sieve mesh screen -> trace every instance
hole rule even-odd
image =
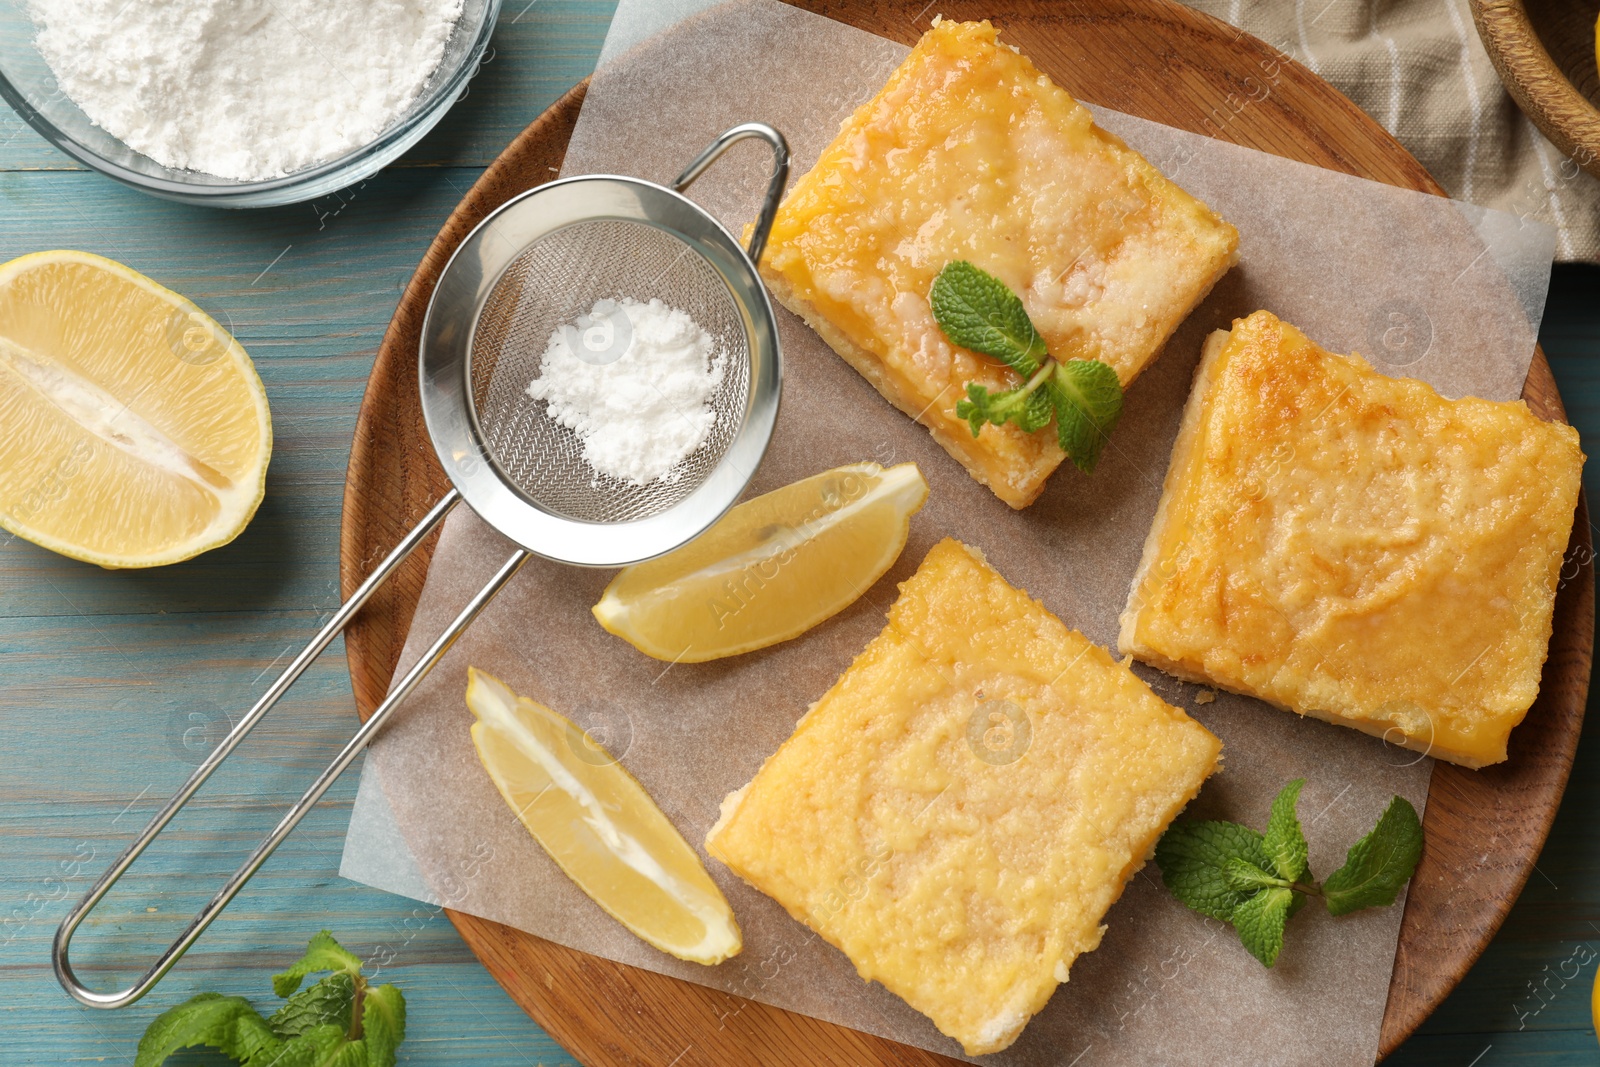
[[[638,520],[663,512],[684,500],[714,471],[742,423],[749,388],[750,356],[745,321],[733,296],[717,270],[687,242],[664,229],[631,220],[599,219],[570,224],[541,238],[514,261],[491,291],[476,324],[470,350],[470,395],[486,448],[503,476],[539,507],[582,521],[605,523]],[[542,358],[552,334],[586,314],[603,298],[648,301],[653,297],[682,310],[710,334],[724,360],[724,379],[710,402],[716,418],[705,442],[673,470],[673,478],[639,486],[595,472],[583,459],[581,439],[546,415],[544,401],[527,396],[527,385],[539,375]]]

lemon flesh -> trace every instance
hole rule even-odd
[[[910,518],[927,500],[928,486],[914,462],[885,469],[873,462],[838,467],[740,504],[695,541],[661,557],[622,570],[608,586],[592,612],[604,628],[653,658],[676,662],[700,662],[748,652],[794,638],[849,606],[892,566],[906,545]]]
[[[177,562],[226,543],[245,527],[261,501],[272,438],[267,396],[250,359],[229,333],[191,302],[119,263],[82,252],[54,251],[25,256],[0,266],[0,527],[55,552],[110,568],[148,567]]]
[[[472,667],[465,701],[477,720],[470,730],[479,758],[505,801],[530,833],[563,870],[599,906],[647,943],[680,959],[710,966],[739,953],[743,941],[730,906],[693,851],[640,784],[581,729],[548,707],[518,696],[494,677]]]

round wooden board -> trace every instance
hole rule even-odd
[[[1069,6],[1044,0],[949,1],[938,8],[946,18],[991,18],[1012,42],[1076,97],[1318,166],[1441,195],[1443,191],[1398,142],[1333,88],[1267,44],[1168,0],[1082,0]],[[1490,941],[1532,871],[1570,772],[1586,700],[1594,626],[1593,557],[1586,504],[1581,500],[1539,700],[1512,738],[1510,761],[1480,772],[1436,764],[1425,817],[1426,849],[1407,901],[1380,1042],[1380,1055],[1390,1053],[1448,993]],[[685,982],[592,957],[491,922],[452,912],[451,919],[479,958],[524,1009],[587,1065],[648,1065],[953,1064],[953,1060]],[[448,488],[420,419],[416,370],[418,333],[439,271],[458,243],[484,216],[513,195],[551,179],[559,168],[586,89],[581,83],[537,119],[484,174],[454,212],[419,265],[379,351],[358,422],[347,480],[341,540],[341,582],[346,596]],[[364,719],[387,691],[426,574],[432,543],[417,552],[356,618],[346,636],[353,690]],[[922,0],[803,0],[799,5],[909,45],[926,29],[931,10]],[[1538,351],[1523,393],[1534,410],[1549,419],[1566,418],[1547,361]]]

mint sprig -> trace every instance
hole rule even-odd
[[[1414,872],[1422,852],[1423,831],[1414,806],[1395,795],[1373,829],[1350,848],[1344,865],[1319,884],[1310,876],[1309,848],[1295,809],[1304,779],[1289,781],[1274,800],[1265,833],[1226,821],[1190,821],[1172,824],[1157,844],[1155,856],[1167,888],[1189,908],[1233,925],[1244,947],[1267,967],[1272,967],[1281,951],[1286,923],[1311,897],[1321,897],[1331,916],[1338,916],[1369,907],[1390,905]]]
[[[995,391],[977,383],[966,384],[967,397],[956,404],[956,415],[967,421],[975,438],[985,425],[1010,423],[1031,434],[1055,422],[1060,445],[1082,472],[1089,473],[1095,468],[1106,439],[1120,418],[1123,403],[1121,382],[1109,364],[1093,359],[1052,359],[1018,296],[1002,281],[970,263],[958,260],[948,263],[935,279],[928,298],[936,323],[952,343],[998,360],[1024,379],[1018,388]]]
[[[212,1048],[245,1067],[395,1067],[398,1047],[405,1037],[404,997],[394,985],[369,986],[361,971],[361,961],[342,947],[326,930],[312,937],[304,957],[272,978],[275,993],[288,1000],[266,1020],[245,998],[204,992],[158,1016],[148,1027],[137,1047],[135,1067],[158,1067],[179,1050],[200,1046]],[[308,975],[324,971],[333,972],[302,991],[300,987]]]

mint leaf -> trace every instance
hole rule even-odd
[[[1272,967],[1282,949],[1285,924],[1290,913],[1295,891],[1284,887],[1271,887],[1258,892],[1235,909],[1232,921],[1241,942],[1248,951],[1267,967]]]
[[[1240,859],[1262,870],[1271,864],[1261,847],[1262,835],[1236,823],[1217,821],[1192,821],[1171,825],[1157,844],[1155,858],[1160,867],[1164,884],[1182,902],[1192,909],[1225,922],[1232,920],[1234,912],[1251,895],[1235,888],[1228,878],[1227,870],[1230,860]]]
[[[1120,381],[1114,369],[1104,362],[1090,359],[1075,359],[1057,364],[1049,385],[1049,391],[1056,418],[1059,443],[1078,468],[1086,474],[1093,472],[1107,438],[1119,421],[1123,405],[1123,394]]]
[[[1025,378],[1032,376],[1047,357],[1046,345],[1029,318],[1022,302],[1004,282],[968,262],[959,260],[948,263],[934,280],[929,296],[930,306],[937,324],[952,343],[995,358]]]
[[[202,993],[164,1012],[151,1023],[137,1046],[135,1067],[158,1067],[178,1050],[199,1046],[212,1048],[241,1063],[269,1064],[282,1042],[246,999],[235,996],[225,997],[216,993]]]
[[[313,936],[303,957],[289,968],[273,976],[272,982],[275,993],[281,997],[288,997],[298,989],[306,975],[321,971],[340,971],[355,975],[360,974],[361,960],[340,946],[326,929]]]
[[[404,997],[394,985],[383,985],[368,989],[363,1008],[363,1027],[366,1046],[366,1067],[394,1067],[397,1059],[397,1049],[404,1039],[406,1013]]]
[[[285,1044],[275,1057],[265,1063],[248,1065],[250,1067],[367,1067],[367,1049],[364,1040],[351,1040],[344,1029],[334,1024],[327,1024],[313,1028]]]
[[[1402,797],[1395,795],[1373,829],[1349,849],[1345,864],[1323,882],[1322,890],[1329,913],[1336,916],[1375,906],[1387,906],[1393,903],[1400,889],[1412,876],[1422,853],[1423,835],[1420,820],[1414,807]]]
[[[1289,882],[1269,873],[1252,863],[1235,855],[1225,863],[1223,868],[1225,879],[1230,887],[1241,894],[1253,894],[1262,889],[1271,887],[1292,888]]]
[[[348,973],[341,971],[329,975],[318,982],[294,994],[266,1021],[273,1031],[285,1039],[297,1037],[315,1027],[330,1024],[338,1025],[342,1030],[349,1031],[356,997],[356,979]]]
[[[391,984],[369,989],[363,998],[361,1036],[353,1038],[346,1026],[333,1022],[313,1026],[283,1045],[274,1058],[249,1067],[395,1067],[398,1047],[405,1037],[405,1010],[403,994]]]
[[[1284,786],[1273,803],[1263,842],[1263,847],[1279,876],[1292,883],[1304,880],[1308,874],[1308,846],[1296,813],[1298,798],[1305,783],[1304,779],[1295,779]]]
[[[979,383],[967,383],[968,399],[958,402],[956,409],[957,416],[968,421],[973,436],[977,437],[985,424],[1002,425],[1009,421],[1025,432],[1031,433],[1048,425],[1054,413],[1048,397],[1042,391],[1030,386],[992,393]]]

